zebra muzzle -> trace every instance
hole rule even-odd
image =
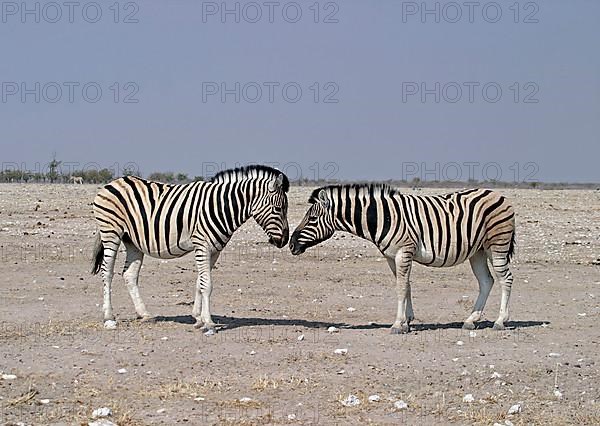
[[[298,255],[304,253],[305,249],[305,247],[301,246],[298,242],[297,238],[294,237],[296,236],[292,236],[289,245],[290,250],[293,255]]]
[[[286,232],[284,235],[278,238],[272,237],[272,235],[269,239],[269,243],[276,246],[278,248],[283,248],[288,242],[288,235]]]

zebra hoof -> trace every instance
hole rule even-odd
[[[402,326],[398,327],[392,327],[390,331],[391,334],[405,334],[409,333],[410,329],[408,325],[404,324]]]
[[[506,327],[505,326],[503,323],[496,323],[498,322],[494,323],[493,328],[495,330],[505,330]]]
[[[117,328],[117,324],[115,320],[108,320],[104,321],[104,328],[108,330],[113,330]]]
[[[195,329],[199,329],[207,335],[212,335],[216,333],[215,329],[216,325],[213,323],[204,323],[200,320],[197,320],[196,324],[194,324]]]
[[[476,327],[474,323],[472,322],[465,322],[462,327],[465,330],[474,330]]]

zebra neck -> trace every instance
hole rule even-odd
[[[376,226],[376,219],[377,207],[374,202],[351,202],[349,198],[342,197],[342,203],[337,200],[332,205],[334,213],[334,229],[337,231],[342,231],[351,233],[361,238],[374,242]]]
[[[236,230],[250,218],[254,199],[258,198],[258,194],[254,194],[250,187],[252,183],[244,180],[231,182],[219,185],[212,194],[213,217],[217,220],[213,221],[218,223],[217,228],[220,234],[226,237],[225,241],[228,241]]]

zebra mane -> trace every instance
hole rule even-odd
[[[211,182],[217,182],[233,181],[245,178],[259,177],[266,176],[276,178],[281,174],[283,177],[282,188],[284,192],[288,192],[290,184],[287,176],[283,172],[271,167],[263,165],[250,165],[247,166],[224,170],[217,173],[211,180]]]
[[[387,184],[383,183],[361,183],[357,184],[331,185],[321,187],[314,189],[308,200],[311,205],[318,201],[318,195],[321,190],[325,190],[330,193],[334,192],[336,193],[343,190],[349,189],[352,191],[357,191],[360,195],[393,194],[397,191]]]

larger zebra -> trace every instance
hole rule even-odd
[[[439,196],[423,196],[405,195],[385,185],[369,184],[359,185],[328,186],[316,189],[309,198],[311,206],[290,239],[291,254],[299,255],[308,248],[328,239],[337,231],[346,231],[373,242],[385,257],[396,278],[398,301],[397,315],[392,327],[392,333],[404,333],[409,331],[411,322],[414,318],[411,298],[410,275],[412,260],[427,266],[442,267],[457,265],[468,259],[479,284],[479,294],[471,313],[464,323],[464,328],[471,329],[475,327],[474,322],[481,319],[483,309],[494,281],[488,267],[488,258],[502,286],[500,313],[494,324],[494,329],[502,329],[509,316],[508,306],[513,278],[509,266],[515,243],[515,224],[513,207],[503,196],[490,190],[482,189],[470,189]]]
[[[170,185],[130,176],[119,178],[100,189],[93,202],[93,208],[98,230],[94,251],[92,274],[102,271],[104,287],[103,311],[105,328],[113,328],[115,324],[111,300],[111,287],[116,253],[122,241],[125,245],[126,253],[123,275],[138,316],[144,319],[151,318],[138,291],[138,278],[144,254],[159,258],[177,258],[194,251],[198,274],[192,315],[197,319],[197,326],[213,334],[215,325],[210,314],[210,297],[212,289],[211,270],[235,230],[252,216],[269,237],[269,242],[280,249],[287,244],[289,233],[287,217],[289,181],[285,174],[267,166],[249,166],[220,172],[210,182],[198,181],[181,185]]]

